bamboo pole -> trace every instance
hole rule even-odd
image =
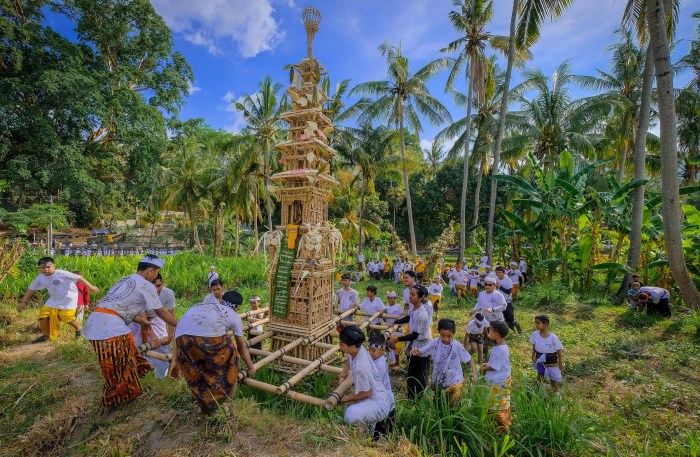
[[[299,365],[307,366],[313,362],[311,361],[286,355],[283,355],[281,359],[286,362]],[[342,368],[331,365],[324,364],[320,366],[321,370],[337,374],[339,374],[342,372]],[[268,351],[251,348],[249,351],[252,355],[257,355],[266,356],[272,353]]]
[[[242,320],[254,315],[256,315],[264,313],[269,313],[270,308],[269,307],[265,307],[255,310],[251,310],[247,312],[241,313],[239,313],[239,316]]]
[[[374,324],[370,324],[369,327],[370,329],[383,330],[387,330],[389,327],[385,325]],[[341,324],[345,326],[355,325],[359,325],[356,322],[352,321],[341,321]],[[370,321],[364,321],[362,325],[361,323],[362,328],[368,327],[365,325],[363,325],[367,322],[372,322]]]
[[[327,410],[331,410],[337,405],[344,394],[350,387],[353,383],[352,374],[349,372],[347,377],[330,395],[323,404],[323,407]]]
[[[311,404],[320,407],[325,407],[327,401],[308,395],[293,391],[288,391],[284,394],[291,399]],[[242,378],[240,382],[251,387],[271,393],[276,393],[276,386],[250,378]]]
[[[251,322],[243,327],[243,331],[248,331],[253,327],[264,324],[269,322],[270,318],[265,318],[255,321]]]
[[[155,359],[168,362],[171,362],[173,355],[171,354],[165,354],[158,352],[152,351],[148,351],[141,355],[143,355]]]
[[[288,391],[302,379],[314,371],[325,363],[327,359],[334,355],[339,350],[339,346],[335,346],[327,351],[307,366],[285,382],[276,389],[277,394],[282,394]]]
[[[270,331],[263,333],[251,339],[246,341],[246,345],[249,347],[270,337],[274,335],[274,332]]]
[[[257,370],[263,367],[273,361],[283,356],[287,352],[302,344],[307,337],[301,337],[294,340],[278,350],[274,351],[264,358],[254,364],[255,369]],[[238,375],[238,379],[241,380],[247,377],[247,371],[240,371]],[[249,343],[253,340],[249,340],[248,343]]]

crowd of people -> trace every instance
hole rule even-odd
[[[338,310],[359,309],[366,320],[380,312],[382,316],[369,323],[366,333],[356,325],[345,326],[339,331],[340,350],[347,355],[340,379],[353,375],[354,393],[343,396],[338,403],[351,405],[345,410],[345,421],[366,427],[377,438],[390,432],[394,422],[395,400],[390,381],[390,369],[405,366],[407,398],[416,400],[430,385],[438,395],[444,394],[453,408],[459,403],[464,382],[463,365],[469,365],[468,382],[477,383],[481,372],[489,397],[489,408],[494,414],[498,431],[505,431],[511,426],[510,395],[512,382],[509,349],[505,339],[510,332],[522,333],[513,304],[526,282],[527,263],[512,262],[509,269],[497,265],[492,273],[487,257],[478,268],[466,270],[459,264],[452,268],[439,268],[429,287],[421,283],[427,268],[420,269],[423,275],[402,266],[399,278],[405,286],[400,301],[397,292],[388,291],[385,302],[377,296],[377,286],[368,284],[361,302],[350,272],[340,276],[342,287],[334,294]],[[245,364],[248,377],[256,373],[248,347],[261,348],[261,343],[249,344],[244,336],[246,328],[237,312],[244,299],[239,292],[227,289],[212,265],[206,280],[209,294],[176,319],[176,294],[166,286],[161,272],[165,260],[149,253],[139,261],[134,274],[121,278],[113,284],[89,315],[83,327],[83,315],[90,303],[89,293],[99,290],[78,273],[57,269],[53,257],[43,257],[38,263],[40,273],[29,286],[17,309],[21,312],[36,291],[47,289],[49,294],[38,315],[42,335],[31,342],[36,343],[57,339],[60,321],[75,329],[75,339],[85,337],[93,348],[104,379],[96,423],[109,424],[115,419],[115,407],[138,397],[142,392],[140,378],[152,370],[156,377],[183,377],[203,413],[213,412],[223,400],[235,394],[241,358]],[[564,369],[563,343],[549,330],[550,320],[547,315],[537,315],[534,323],[537,330],[530,336],[532,364],[540,379],[548,379],[555,392],[559,387]],[[669,294],[664,288],[642,286],[638,277],[631,282],[629,297],[632,310],[646,306],[648,312],[670,315]],[[457,324],[451,319],[438,319],[439,308],[444,299],[444,279],[458,302],[474,300],[461,343],[458,339]],[[262,332],[262,314],[248,313],[247,339]],[[391,279],[373,270],[387,271],[381,260],[370,267],[374,279]],[[254,295],[250,300],[252,311],[260,308],[260,298]],[[142,356],[137,348],[146,343],[151,351],[147,357]],[[380,329],[383,320],[388,327],[388,333]],[[423,265],[418,258],[414,265]]]

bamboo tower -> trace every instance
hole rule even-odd
[[[289,126],[287,139],[274,147],[280,154],[283,171],[272,176],[273,191],[281,203],[281,223],[275,232],[266,234],[272,261],[269,273],[270,280],[271,314],[269,328],[272,333],[272,351],[278,350],[301,337],[322,343],[330,343],[329,329],[334,328],[333,297],[334,258],[340,247],[340,234],[328,223],[328,204],[332,189],[338,182],[329,175],[329,161],[336,153],[329,145],[328,134],[334,130],[331,120],[324,114],[323,105],[328,99],[320,84],[327,71],[312,55],[313,38],[318,30],[321,14],[316,8],[307,7],[302,14],[307,36],[307,55],[300,63],[290,66],[291,84],[287,91],[292,102],[290,111],[280,116]],[[286,353],[290,356],[310,361],[319,358],[327,349],[311,344],[300,344]],[[277,364],[282,370],[293,371],[294,367],[280,359]]]

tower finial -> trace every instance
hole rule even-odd
[[[319,28],[319,24],[321,20],[321,14],[319,10],[310,6],[304,8],[302,16],[306,31],[307,35],[307,57],[310,58],[312,57],[312,45],[313,39],[315,35]]]

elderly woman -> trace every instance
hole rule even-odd
[[[248,368],[248,373],[251,377],[256,371],[251,360],[243,335],[243,324],[235,309],[242,303],[242,295],[234,290],[224,293],[221,300],[206,300],[189,308],[179,321],[175,335],[174,356],[170,371],[173,378],[183,375],[203,414],[211,413],[228,397],[234,395],[238,377],[240,353]],[[226,332],[233,332],[235,344]]]

